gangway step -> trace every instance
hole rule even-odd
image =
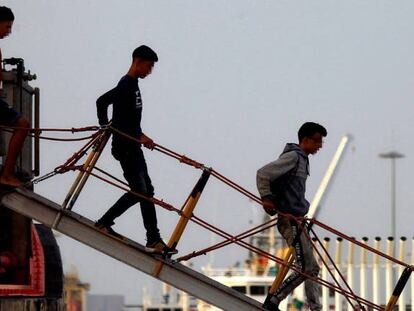
[[[158,279],[213,305],[224,310],[235,311],[251,311],[263,310],[259,302],[236,291],[212,279],[181,264],[162,259],[161,256],[148,254],[145,250],[144,246],[126,238],[120,239],[104,233],[94,227],[94,222],[72,211],[62,210],[61,206],[31,191],[23,189],[16,189],[15,191],[5,194],[1,198],[1,205],[50,227],[52,226],[57,216],[61,213],[61,220],[54,229],[76,240],[151,276],[157,264],[162,260],[163,268]]]

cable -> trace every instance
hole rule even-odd
[[[217,234],[226,240],[198,251],[180,257],[175,261],[180,261],[187,260],[218,249],[228,245],[234,243],[273,261],[286,266],[283,260],[256,247],[244,241],[244,239],[258,233],[271,227],[276,218],[248,230],[235,236],[233,236],[197,217],[194,215],[190,215],[189,220],[208,230]],[[335,264],[327,251],[323,246],[313,229],[310,229],[314,236],[347,287],[349,291],[345,290],[340,286],[340,282],[336,280],[315,244],[311,242],[312,245],[335,281],[337,285],[332,284],[318,277],[314,277],[303,272],[295,265],[286,265],[291,269],[320,284],[328,287],[340,293],[346,297],[351,304],[350,299],[356,300],[361,308],[362,303],[375,309],[382,310],[380,307],[360,297],[356,296]],[[63,173],[70,170],[83,170],[82,166],[76,166],[75,164],[95,143],[100,138],[101,132],[97,132],[90,136],[80,138],[66,139],[47,137],[43,137],[43,139],[66,141],[74,141],[90,139],[91,140],[62,165],[58,167],[54,171],[36,179],[32,183],[37,183],[53,176],[58,173]],[[304,217],[296,217],[292,215],[281,213],[277,213],[298,222],[305,220],[341,237],[346,240],[368,250],[397,264],[413,270],[413,267],[402,262],[354,239],[317,220]],[[128,184],[115,177],[102,169],[94,167],[99,172],[121,184],[121,186],[113,182],[106,178],[91,172],[87,173],[104,182],[128,192],[141,198],[152,202],[168,210],[173,211],[182,216],[182,211],[171,205],[155,198],[145,196],[128,189]],[[257,196],[215,170],[210,169],[212,175],[220,181],[239,192],[250,199],[262,205],[261,199]],[[158,144],[155,144],[153,149],[178,160],[179,162],[192,166],[197,169],[204,169],[205,165]],[[97,127],[91,126],[91,127],[64,129],[38,129],[16,128],[13,129],[24,129],[33,131],[37,134],[42,131],[57,131],[68,132],[97,131]],[[111,126],[107,128],[115,133],[139,143],[140,140],[125,133]],[[0,130],[7,130],[11,127],[0,127]],[[309,233],[306,233],[306,237],[310,239]]]

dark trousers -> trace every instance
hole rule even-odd
[[[132,191],[143,195],[147,197],[153,197],[154,191],[148,172],[144,156],[141,148],[132,148],[129,150],[122,150],[112,149],[112,154],[120,163],[124,173],[124,176]],[[153,203],[130,193],[125,193],[102,217],[98,222],[98,223],[110,226],[114,224],[114,220],[121,215],[132,206],[139,202],[140,204],[144,226],[147,232],[147,237],[148,241],[153,241],[160,238],[159,230],[157,226],[157,220],[155,207]]]

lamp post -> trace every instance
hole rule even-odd
[[[379,157],[385,159],[390,159],[391,161],[391,215],[391,235],[395,240],[396,238],[396,159],[399,159],[404,157],[404,155],[395,151],[389,151],[391,152],[383,153],[379,154]]]

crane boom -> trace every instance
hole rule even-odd
[[[341,140],[333,157],[321,182],[313,199],[310,206],[309,211],[307,215],[310,218],[316,217],[316,214],[320,205],[320,203],[323,198],[326,191],[335,172],[338,164],[342,158],[345,149],[350,139],[350,135],[344,135]]]

